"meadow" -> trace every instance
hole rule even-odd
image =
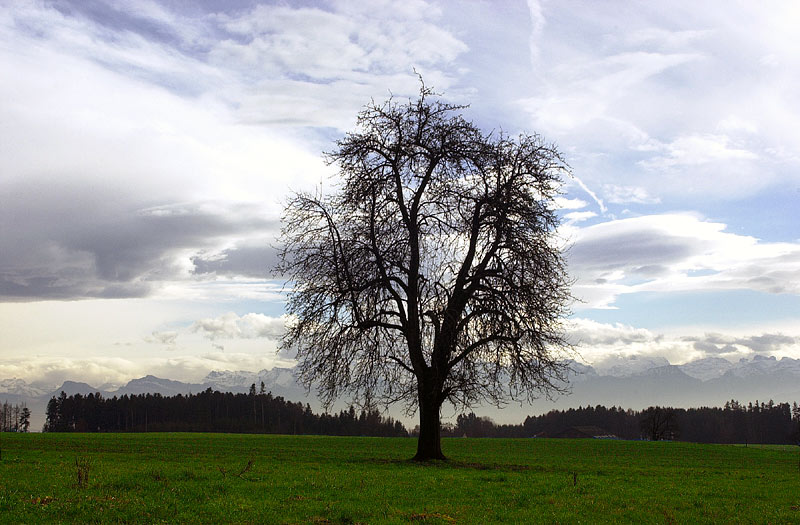
[[[409,461],[417,443],[411,438],[385,438],[217,434],[3,434],[0,467],[0,523],[18,523],[392,523],[800,523],[800,450],[796,447],[761,448],[669,442],[533,439],[444,439],[443,448],[450,460],[423,465]]]

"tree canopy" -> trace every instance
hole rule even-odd
[[[567,348],[562,325],[570,303],[569,281],[556,229],[559,223],[554,200],[569,169],[558,150],[537,135],[508,136],[504,133],[484,133],[461,115],[466,106],[449,104],[422,83],[418,98],[402,103],[392,98],[382,103],[371,102],[359,113],[357,129],[340,140],[326,159],[338,167],[340,180],[333,193],[296,193],[288,202],[283,219],[281,271],[291,284],[287,308],[293,319],[281,344],[298,352],[300,380],[316,387],[326,402],[345,394],[366,404],[404,402],[408,408],[421,412],[417,459],[443,458],[439,438],[441,405],[446,402],[465,407],[480,402],[502,403],[509,399],[527,399],[558,388],[564,378],[563,350]]]

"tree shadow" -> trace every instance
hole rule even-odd
[[[509,464],[501,463],[482,463],[449,459],[434,459],[421,461],[409,458],[405,459],[373,458],[360,458],[347,461],[352,464],[379,465],[410,466],[431,469],[451,469],[485,471],[495,471],[516,472],[536,470],[545,470],[544,468],[530,465]]]

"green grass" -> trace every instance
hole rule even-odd
[[[129,522],[134,523],[704,523],[800,523],[800,455],[797,451],[717,445],[584,440],[446,439],[442,447],[451,460],[423,466],[409,461],[415,450],[414,439],[208,434],[3,434],[0,468],[0,523],[62,522],[67,523]],[[89,466],[88,486],[79,487],[76,460]]]

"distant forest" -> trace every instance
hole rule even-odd
[[[249,394],[223,393],[209,389],[196,394],[169,396],[157,394],[124,395],[107,399],[98,394],[68,396],[63,392],[48,402],[44,432],[208,432],[388,436],[407,436],[408,432],[401,422],[382,416],[378,410],[364,410],[357,413],[354,408],[334,414],[314,414],[308,404],[287,401],[264,392],[262,383],[262,392],[256,393],[255,385],[251,386]]]
[[[353,407],[334,414],[315,414],[307,404],[288,401],[256,389],[253,384],[248,394],[223,393],[209,389],[196,394],[171,396],[156,394],[127,395],[105,399],[99,394],[67,396],[64,392],[49,401],[44,432],[206,432],[390,436],[409,436],[402,423],[373,410],[356,411]],[[665,439],[709,443],[794,444],[800,442],[800,405],[774,402],[741,404],[732,400],[722,408],[689,408],[651,407],[642,411],[600,406],[551,411],[541,416],[528,416],[521,425],[497,424],[488,418],[477,416],[473,413],[459,415],[455,424],[443,424],[442,435],[448,437],[556,437],[569,428],[595,427],[622,439]]]
[[[642,411],[627,410],[620,408],[599,406],[564,410],[555,410],[540,416],[528,416],[521,425],[496,424],[490,419],[471,414],[458,416],[456,424],[445,428],[446,435],[476,437],[555,437],[569,428],[593,426],[622,439],[643,439],[660,440],[665,439],[706,443],[800,444],[800,407],[796,402],[791,406],[787,403],[749,403],[745,406],[731,399],[723,408],[689,408],[651,407]]]

